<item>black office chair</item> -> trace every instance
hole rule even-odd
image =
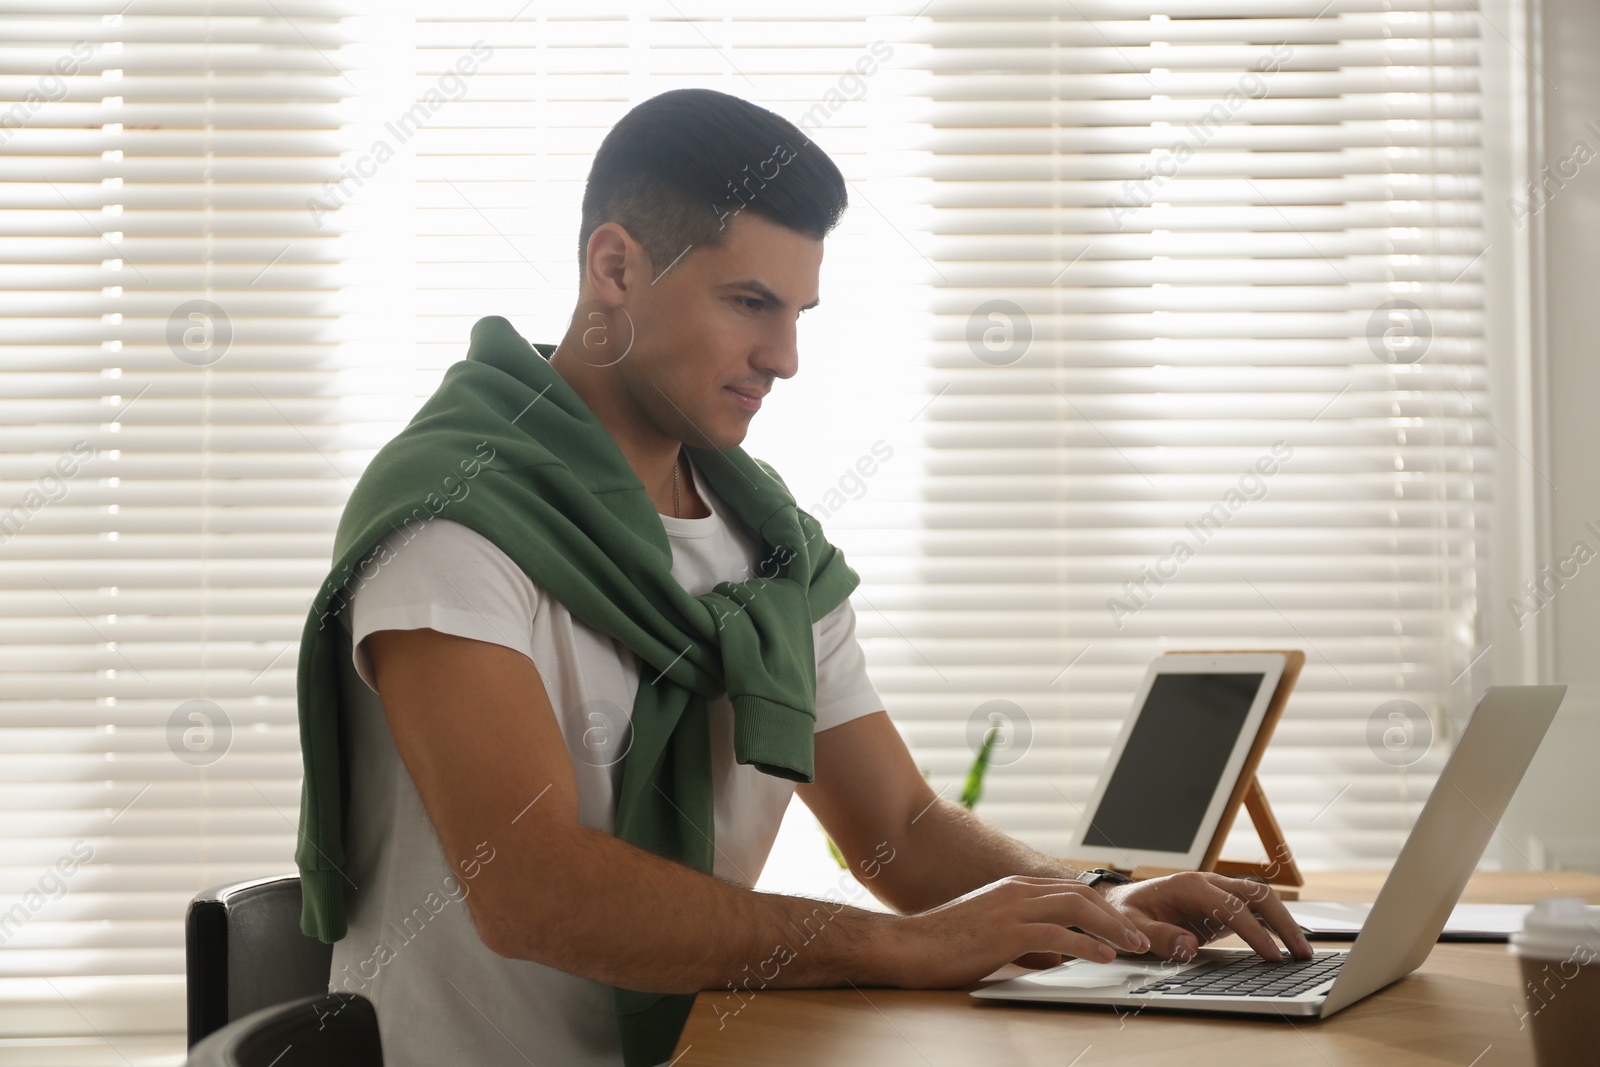
[[[193,1046],[188,1052],[187,1067],[382,1067],[383,1057],[375,1011],[370,1001],[357,993],[323,993],[258,1010],[226,1025]]]
[[[229,1023],[264,1008],[328,991],[333,946],[300,932],[301,894],[298,876],[280,876],[213,888],[197,895],[189,904],[186,917],[186,974],[189,1047]]]

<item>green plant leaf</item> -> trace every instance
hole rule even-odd
[[[970,811],[974,808],[982,793],[983,783],[989,764],[992,749],[1000,728],[996,725],[990,728],[969,772],[960,797],[960,803]]]
[[[825,833],[825,838],[830,852],[840,868],[844,869],[849,866],[842,854],[830,836]]]

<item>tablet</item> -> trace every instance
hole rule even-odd
[[[1144,866],[1199,870],[1255,743],[1287,662],[1284,652],[1174,653],[1158,657],[1146,674],[1074,838],[1070,856],[1099,856],[1121,868]]]

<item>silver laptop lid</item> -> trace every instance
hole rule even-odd
[[[1411,830],[1319,1014],[1326,1016],[1415,970],[1429,955],[1567,692],[1565,685],[1491,686],[1480,701]]]

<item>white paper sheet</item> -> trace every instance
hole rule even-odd
[[[1523,920],[1532,905],[1518,904],[1457,904],[1447,922],[1441,940],[1460,938],[1504,940],[1522,928]],[[1309,932],[1338,936],[1343,935],[1353,937],[1360,929],[1370,911],[1371,904],[1313,901],[1286,901],[1285,905],[1298,923]]]

